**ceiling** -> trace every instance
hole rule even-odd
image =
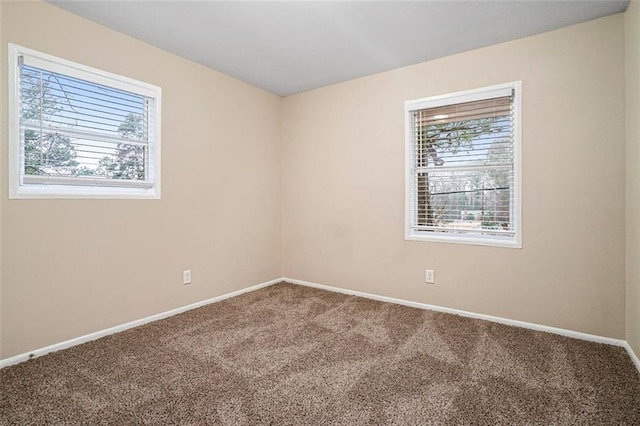
[[[116,30],[276,94],[284,96],[348,80],[543,32],[621,12],[627,9],[630,0],[574,0],[434,1],[129,1],[102,0],[84,1],[48,0],[52,4]]]

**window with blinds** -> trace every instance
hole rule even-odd
[[[12,125],[10,162],[13,168],[9,194],[15,198],[32,197],[97,197],[132,198],[160,198],[160,135],[159,131],[160,89],[151,85],[77,64],[15,45],[10,45],[11,75],[11,90],[10,109]]]
[[[511,247],[521,247],[520,192],[520,81],[488,88],[405,102],[406,126],[407,176],[407,212],[406,239],[440,241]]]

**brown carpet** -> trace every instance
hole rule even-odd
[[[322,425],[327,424],[546,424],[640,424],[640,377],[624,349],[499,324],[390,304],[283,283],[0,370],[0,425],[53,424],[226,424]]]

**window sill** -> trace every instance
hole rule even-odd
[[[405,235],[405,240],[410,241],[435,242],[444,243],[462,244],[471,245],[522,249],[522,244],[519,239],[484,237],[457,236],[449,235],[428,235],[421,233],[410,232]]]
[[[158,186],[150,188],[126,188],[118,187],[74,186],[52,185],[23,185],[9,190],[9,199],[161,199],[160,190]]]

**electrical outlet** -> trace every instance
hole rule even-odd
[[[190,284],[191,282],[191,270],[183,270],[183,285]]]
[[[435,282],[435,277],[434,270],[426,269],[425,272],[425,283],[434,284]]]

